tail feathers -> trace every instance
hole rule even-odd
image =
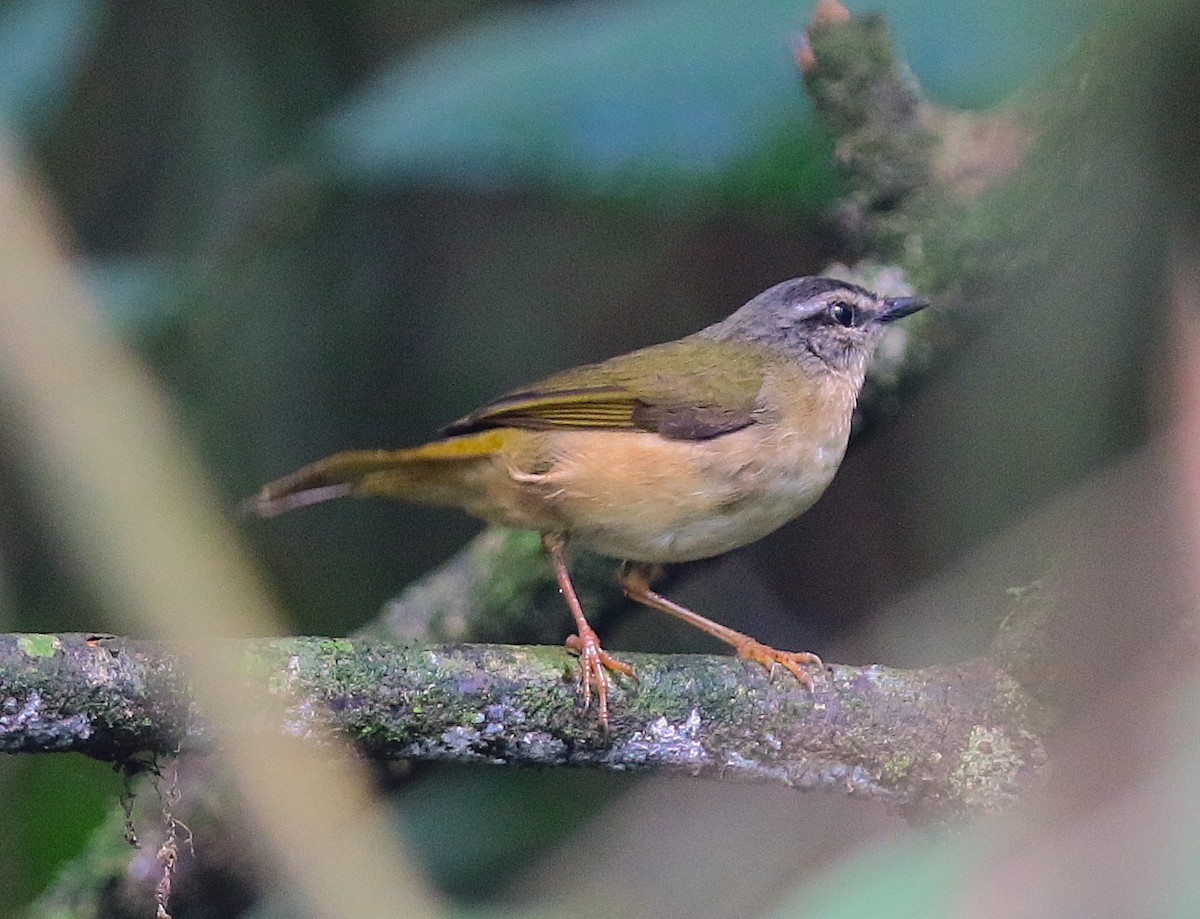
[[[324,458],[266,485],[255,495],[243,502],[242,510],[260,517],[270,517],[294,509],[336,498],[359,494],[379,494],[420,500],[419,491],[424,487],[444,485],[445,473],[464,461],[488,456],[503,446],[503,431],[489,430],[478,434],[444,439],[413,448],[393,451],[347,451]]]
[[[353,492],[350,483],[340,483],[317,487],[305,488],[291,492],[275,492],[280,483],[272,483],[263,487],[260,492],[241,503],[241,509],[245,513],[265,518],[274,516],[298,508],[349,495]]]

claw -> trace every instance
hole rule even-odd
[[[601,647],[596,633],[589,628],[578,634],[570,636],[566,642],[567,647],[580,654],[580,677],[583,711],[587,711],[591,705],[592,683],[596,683],[597,710],[598,720],[605,733],[609,731],[608,716],[608,671],[620,673],[637,680],[631,665],[609,654]]]
[[[812,675],[804,668],[814,666],[821,668],[823,664],[817,655],[807,652],[794,652],[782,651],[766,645],[743,633],[708,619],[652,591],[650,587],[654,572],[653,566],[637,563],[626,562],[621,569],[620,579],[627,596],[652,608],[658,609],[686,622],[733,647],[738,657],[758,662],[773,676],[775,665],[782,665],[806,688],[811,689],[814,684]]]
[[[565,553],[565,537],[554,534],[542,534],[543,545],[550,556],[559,588],[576,623],[577,634],[569,636],[566,646],[580,654],[581,662],[580,678],[584,713],[590,708],[593,682],[596,686],[598,720],[605,734],[609,732],[608,715],[608,671],[619,672],[636,680],[632,667],[627,663],[611,656],[601,648],[598,636],[587,621],[569,576]]]
[[[805,688],[812,689],[814,684],[812,675],[805,667],[823,668],[823,663],[818,656],[809,652],[792,652],[776,649],[751,638],[736,645],[737,657],[757,662],[765,668],[769,675],[773,676],[775,666],[780,665],[790,672]]]

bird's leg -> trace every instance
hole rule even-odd
[[[783,666],[805,687],[812,688],[813,676],[804,668],[808,666],[822,667],[822,662],[817,655],[807,652],[792,652],[779,650],[762,643],[748,635],[708,619],[664,597],[650,589],[650,585],[657,572],[657,566],[626,561],[621,567],[619,577],[624,592],[632,600],[674,616],[732,646],[739,657],[760,663],[771,674],[777,664]]]
[[[550,557],[559,588],[575,621],[577,633],[566,640],[567,647],[578,652],[581,660],[581,682],[584,712],[588,709],[591,701],[592,683],[596,684],[598,719],[604,731],[608,732],[608,686],[606,670],[617,671],[634,678],[633,669],[629,664],[611,656],[601,648],[598,635],[587,621],[570,579],[566,559],[565,538],[559,535],[544,534],[542,538],[543,545]]]

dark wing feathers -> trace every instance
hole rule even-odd
[[[698,440],[707,439],[745,427],[754,420],[752,410],[725,407],[713,405],[679,406],[638,404],[631,415],[634,426],[640,429],[654,431],[667,438],[683,440]]]

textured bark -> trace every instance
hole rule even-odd
[[[281,731],[317,744],[350,737],[371,757],[664,771],[736,780],[780,782],[801,790],[830,789],[881,801],[920,816],[938,818],[999,809],[1038,779],[1045,759],[1040,738],[1027,728],[1031,705],[1026,695],[995,661],[981,658],[954,666],[905,671],[879,667],[831,666],[809,693],[784,673],[771,678],[760,668],[729,657],[630,654],[640,682],[614,688],[611,733],[600,732],[593,714],[578,711],[575,658],[558,648],[476,645],[402,646],[369,640],[290,638],[228,644],[249,681],[284,699],[284,723],[272,723],[253,711],[234,730]],[[69,634],[0,636],[0,752],[80,752],[117,763],[147,753],[207,751],[215,735],[193,701],[177,655],[161,643]]]

